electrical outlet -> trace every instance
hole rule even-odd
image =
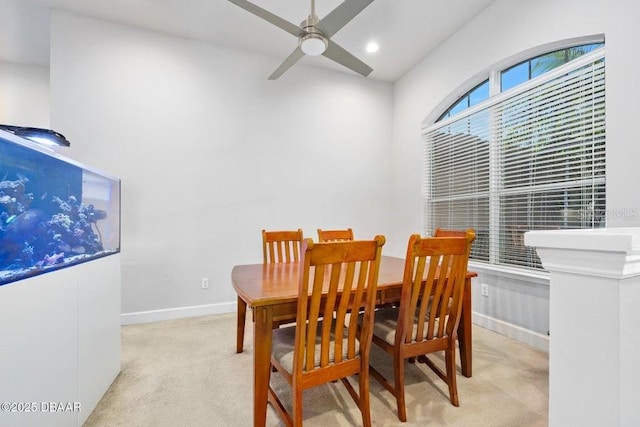
[[[489,292],[488,285],[486,284],[481,284],[481,295],[487,297],[489,296]]]
[[[202,289],[208,289],[209,287],[209,279],[207,278],[202,278],[201,281],[201,285]]]

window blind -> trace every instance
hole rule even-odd
[[[436,228],[461,229],[474,228],[476,232],[476,240],[472,248],[474,259],[489,261],[489,209],[490,183],[489,110],[485,110],[455,121],[449,125],[429,133],[428,140],[429,152],[426,159],[428,180],[426,209],[427,223],[430,227],[426,235],[431,235]]]
[[[425,232],[431,234],[435,228],[475,229],[477,236],[471,257],[476,260],[529,268],[542,268],[534,249],[524,246],[523,235],[528,230],[580,228],[594,228],[604,226],[605,208],[605,80],[604,53],[603,49],[581,60],[573,61],[540,78],[501,94],[458,117],[425,129]]]

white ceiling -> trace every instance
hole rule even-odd
[[[169,34],[260,53],[284,60],[298,44],[295,37],[225,0],[0,0],[0,60],[28,64],[48,65],[49,55],[49,9],[53,8]],[[331,39],[371,66],[374,70],[370,78],[392,82],[399,78],[426,55],[495,0],[375,0]],[[252,0],[255,4],[297,25],[309,15],[310,0]],[[351,71],[323,57],[304,57],[301,62],[351,73]],[[339,4],[342,0],[316,0],[316,14],[321,18]],[[364,50],[369,40],[376,40],[381,48],[372,55]],[[274,70],[264,70],[265,79]]]

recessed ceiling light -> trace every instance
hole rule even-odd
[[[373,42],[369,42],[366,47],[366,51],[369,53],[373,53],[378,51],[379,47],[379,46],[376,42],[372,41]]]

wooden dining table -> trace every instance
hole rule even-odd
[[[265,426],[266,421],[268,384],[270,373],[270,362],[273,324],[281,319],[291,319],[297,312],[300,263],[273,263],[262,264],[237,265],[233,267],[231,275],[233,285],[238,295],[238,309],[243,308],[245,303],[253,309],[254,330],[253,335],[254,359],[254,426]],[[381,305],[399,302],[403,278],[405,259],[396,257],[382,256],[378,279],[376,304]],[[462,374],[466,377],[471,377],[472,373],[471,283],[471,278],[476,277],[477,273],[467,272],[463,297],[462,314],[458,329],[458,335]]]

